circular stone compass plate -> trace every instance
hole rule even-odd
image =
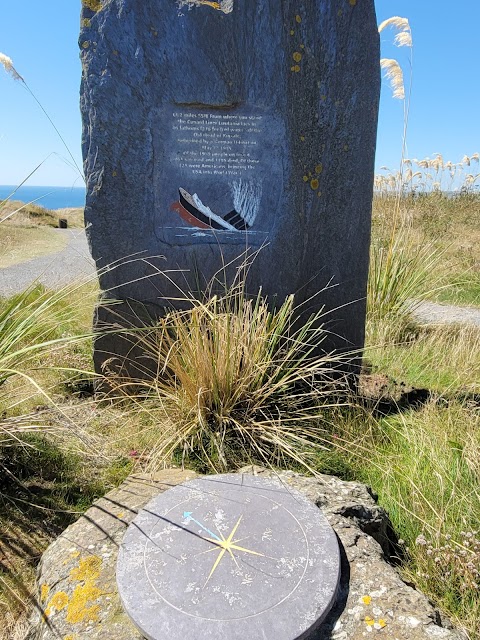
[[[290,640],[306,638],[323,621],[335,600],[340,574],[339,548],[335,533],[320,510],[300,493],[277,480],[239,474],[200,477],[168,490],[150,501],[128,528],[119,552],[117,568],[117,580],[121,599],[126,611],[143,635],[150,640],[202,638],[213,640],[275,639]]]

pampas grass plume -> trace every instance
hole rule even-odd
[[[16,80],[24,81],[22,77],[16,70],[14,66],[11,58],[4,54],[0,52],[0,63],[4,68],[6,72],[10,75]]]
[[[392,27],[398,31],[394,39],[394,44],[399,47],[405,46],[411,48],[413,44],[410,24],[407,18],[396,16],[390,18],[383,21],[378,28],[380,34],[385,28]]]
[[[398,62],[394,59],[385,58],[380,60],[381,68],[385,70],[385,74],[391,85],[393,92],[393,97],[397,99],[404,99],[405,97],[404,81],[403,72]]]

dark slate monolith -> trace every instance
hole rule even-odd
[[[140,323],[155,317],[182,291],[200,291],[215,274],[230,280],[247,252],[258,252],[248,272],[247,289],[281,301],[292,292],[308,312],[325,305],[330,338],[325,346],[347,352],[363,348],[374,157],[379,93],[379,44],[373,0],[220,0],[84,0],[80,41],[83,64],[82,98],[84,162],[87,181],[86,223],[92,254],[99,269],[103,298],[124,301],[113,308],[98,307],[96,328],[109,321]],[[130,345],[113,335],[96,340],[97,368],[111,355],[136,359]]]

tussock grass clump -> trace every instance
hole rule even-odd
[[[440,287],[441,279],[437,269],[442,257],[442,250],[429,242],[419,246],[414,235],[406,226],[393,234],[386,245],[378,240],[372,242],[370,257],[370,270],[367,291],[367,312],[369,320],[368,328],[372,334],[369,338],[370,344],[381,344],[397,340],[410,320],[410,314],[416,302]]]
[[[150,466],[163,465],[180,452],[183,462],[190,456],[205,469],[219,473],[253,460],[269,465],[295,462],[313,470],[308,461],[314,449],[323,446],[326,430],[321,418],[330,406],[338,404],[338,392],[343,383],[338,372],[339,362],[329,355],[319,355],[325,333],[319,312],[303,323],[295,323],[299,312],[291,295],[277,310],[271,310],[260,294],[254,299],[249,299],[238,289],[220,297],[215,296],[206,302],[192,301],[189,311],[171,311],[141,339],[143,348],[152,360],[157,373],[153,382],[144,384],[140,395],[131,397],[131,380],[109,378],[110,383],[118,394],[128,395],[137,415],[146,414],[157,417],[156,441],[150,454]],[[337,397],[333,392],[334,378]]]
[[[70,298],[75,298],[81,284],[70,285],[57,292],[46,291],[42,285],[34,284],[23,292],[6,299],[0,299],[0,386],[13,375],[28,377],[28,373],[39,358],[51,356],[54,351],[67,343],[89,339],[88,335],[72,337],[72,330],[78,317],[76,307],[70,303]]]

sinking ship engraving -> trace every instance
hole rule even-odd
[[[178,188],[179,200],[170,207],[188,224],[199,229],[211,229],[230,232],[249,231],[254,223],[257,215],[261,196],[261,190],[256,183],[240,181],[231,184],[231,190],[234,208],[225,214],[220,215],[204,204],[196,193],[192,194],[182,187]]]

